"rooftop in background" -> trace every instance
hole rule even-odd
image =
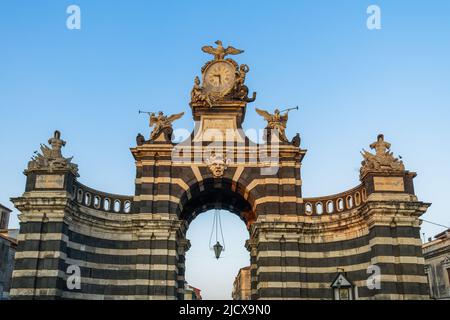
[[[4,230],[0,230],[0,236],[1,238],[10,242],[15,246],[18,244],[17,238],[19,231],[19,229],[8,229]]]
[[[450,228],[436,235],[434,240],[428,242],[422,245],[422,249],[425,262],[425,270],[428,280],[431,299],[438,299],[449,300],[450,298]]]
[[[0,230],[4,230],[9,228],[10,216],[12,210],[0,204]]]
[[[447,239],[450,239],[450,229],[448,229],[438,234],[434,237],[434,240],[426,242],[422,246],[423,249],[429,249],[433,246],[439,244],[443,242]]]
[[[450,237],[450,228],[448,229],[447,230],[440,233],[435,236],[435,239],[441,239]]]
[[[185,294],[185,300],[202,300],[201,291],[201,290],[191,285],[189,285],[186,281],[185,286],[186,291]],[[189,295],[193,295],[189,297],[186,296]]]
[[[12,211],[12,210],[5,206],[1,204],[0,205],[0,209],[5,210],[3,211],[8,211],[10,214]]]

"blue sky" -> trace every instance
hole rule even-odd
[[[250,89],[258,92],[258,100],[247,108],[245,128],[264,128],[264,122],[255,112],[254,107],[271,108],[300,105],[302,110],[290,114],[287,132],[291,138],[298,131],[302,136],[302,146],[308,150],[302,169],[304,196],[320,196],[344,191],[358,184],[358,171],[361,159],[359,151],[374,141],[378,133],[384,133],[395,154],[400,154],[409,170],[419,172],[415,182],[416,192],[420,199],[434,204],[423,218],[449,226],[448,201],[450,121],[450,3],[446,1],[275,1],[228,1],[223,3],[208,1],[4,1],[0,5],[0,146],[0,203],[12,207],[9,197],[21,195],[25,182],[22,172],[33,152],[58,128],[68,143],[64,151],[79,165],[82,183],[107,192],[133,194],[135,167],[129,148],[133,146],[138,132],[148,135],[147,118],[136,113],[139,108],[170,113],[187,112],[175,127],[193,129],[188,102],[193,80],[208,57],[199,48],[218,39],[246,51],[237,60],[250,66],[247,82]],[[213,214],[206,214],[193,222],[189,235],[193,244],[191,262],[187,261],[188,281],[201,288],[207,297],[230,297],[230,290],[217,281],[203,281],[198,269],[211,275],[215,272],[230,283],[240,267],[249,263],[243,246],[246,236],[245,226],[231,214],[223,214],[227,237],[237,241],[227,248],[227,258],[207,264],[194,256],[213,257],[203,236],[209,233]],[[371,31],[366,28],[366,9],[371,4],[379,4],[382,14],[382,30]],[[66,9],[72,3],[81,7],[82,30],[67,30],[66,25]],[[424,223],[423,228],[428,238],[443,229]],[[17,226],[16,210],[11,222],[13,227]]]

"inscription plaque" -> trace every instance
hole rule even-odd
[[[405,190],[404,187],[404,182],[403,177],[374,177],[374,190],[377,191],[397,191],[401,192]]]
[[[38,175],[36,178],[35,188],[50,189],[63,188],[64,186],[64,175]]]
[[[220,130],[224,132],[227,130],[235,130],[236,128],[235,121],[234,119],[226,118],[208,118],[203,120],[203,130],[208,130],[215,129]]]
[[[241,142],[244,141],[240,134],[238,132],[236,125],[236,119],[233,117],[216,117],[212,116],[210,117],[204,117],[201,121],[201,127],[194,140],[195,141],[237,141]]]

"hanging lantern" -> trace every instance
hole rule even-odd
[[[225,251],[225,244],[220,216],[220,211],[216,208],[214,215],[213,225],[212,227],[209,245],[210,245],[210,249],[214,251],[215,256],[216,260],[220,258],[222,252]],[[213,247],[212,245],[212,241],[214,233],[215,233],[215,239],[216,243]],[[223,247],[219,241],[219,231],[222,239]]]
[[[214,250],[216,259],[219,259],[221,254],[223,250],[223,246],[218,242],[213,246]]]

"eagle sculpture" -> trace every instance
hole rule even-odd
[[[226,48],[224,48],[221,40],[218,40],[214,43],[218,45],[215,49],[213,46],[203,46],[202,49],[203,52],[214,55],[214,60],[222,60],[228,55],[235,55],[240,54],[244,52],[244,50],[240,50],[235,48],[231,46],[229,46]]]

